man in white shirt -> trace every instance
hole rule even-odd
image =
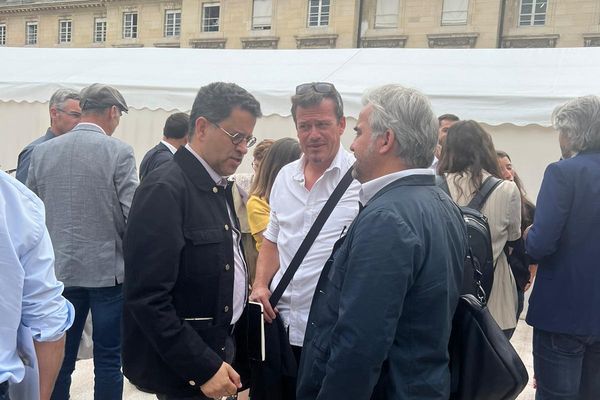
[[[325,82],[299,84],[292,99],[291,112],[295,122],[299,141],[303,154],[300,159],[282,168],[275,181],[269,199],[271,209],[270,222],[264,234],[264,239],[257,262],[257,269],[251,299],[264,304],[265,318],[269,323],[279,314],[288,330],[290,342],[298,362],[301,351],[313,294],[323,266],[331,252],[334,243],[353,220],[358,211],[358,193],[360,186],[356,180],[351,184],[326,222],[283,295],[275,310],[269,305],[269,299],[317,216],[341,179],[354,162],[354,157],[341,146],[340,140],[346,125],[341,97],[333,85]],[[287,398],[293,398],[295,391],[295,381],[284,383]]]
[[[173,154],[181,147],[186,145],[188,141],[189,118],[188,114],[179,112],[171,115],[167,119],[163,131],[163,138],[158,144],[147,152],[142,160],[139,173],[141,180],[151,171],[173,158]]]

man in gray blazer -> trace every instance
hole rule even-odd
[[[119,123],[122,112],[129,111],[125,101],[117,90],[106,85],[94,84],[82,90],[80,103],[82,112],[81,122],[66,134],[37,146],[32,153],[27,184],[45,203],[47,211],[46,221],[55,250],[56,260],[56,275],[65,285],[64,296],[75,306],[75,321],[67,333],[64,361],[53,392],[52,400],[65,400],[69,398],[71,375],[74,370],[78,346],[88,312],[91,308],[94,334],[95,399],[109,400],[122,398],[123,381],[120,357],[120,325],[122,302],[123,260],[122,239],[133,195],[138,183],[133,150],[130,146],[111,136]]]
[[[79,123],[81,116],[81,112],[79,102],[80,98],[79,93],[71,89],[59,89],[51,97],[49,103],[50,125],[45,134],[26,146],[18,156],[16,178],[25,185],[26,183],[31,154],[35,146],[59,136],[71,130]]]

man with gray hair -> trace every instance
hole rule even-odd
[[[600,248],[598,242],[600,228],[600,96],[587,96],[574,99],[557,108],[552,115],[553,126],[559,133],[559,143],[565,159],[551,164],[546,169],[538,197],[534,223],[525,233],[525,245],[528,255],[539,262],[536,280],[529,303],[527,322],[534,327],[533,341],[534,370],[537,383],[536,400],[559,399],[600,399],[600,297],[597,292],[600,285]]]
[[[332,257],[323,270],[311,307],[298,378],[297,399],[447,399],[450,394],[450,379],[448,345],[454,311],[458,302],[467,245],[466,229],[459,209],[443,191],[435,185],[434,173],[429,167],[437,140],[437,121],[425,96],[415,90],[396,85],[386,85],[369,92],[363,99],[364,105],[355,128],[356,136],[351,148],[356,156],[355,177],[362,185],[360,193],[363,209],[348,229],[348,233],[336,243]]]
[[[79,102],[80,98],[79,93],[71,89],[59,89],[51,96],[49,104],[49,110],[51,123],[45,135],[37,139],[25,147],[21,152],[18,157],[16,177],[22,184],[26,184],[31,154],[35,146],[61,135],[71,130],[79,121],[81,117],[81,112]]]
[[[57,276],[65,285],[63,294],[75,307],[75,320],[67,335],[64,360],[52,396],[52,400],[67,400],[81,336],[88,313],[91,309],[93,327],[95,386],[95,399],[110,400],[121,399],[123,386],[120,351],[120,329],[124,272],[122,241],[133,195],[138,183],[133,148],[112,136],[119,123],[122,113],[129,110],[123,96],[114,88],[101,84],[94,84],[81,91],[81,122],[69,133],[37,146],[32,153],[27,185],[44,201],[47,209],[46,223],[55,249],[56,259],[55,267]]]

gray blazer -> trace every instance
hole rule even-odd
[[[72,131],[37,146],[32,153],[27,184],[44,202],[46,207],[46,222],[54,247],[56,259],[55,267],[57,278],[67,286],[98,287],[108,287],[123,282],[123,265],[122,239],[133,195],[138,184],[134,155],[132,147],[103,133],[100,128],[92,124],[79,124]]]

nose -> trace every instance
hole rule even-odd
[[[247,154],[248,150],[247,142],[244,140],[242,140],[236,147],[243,155]]]

